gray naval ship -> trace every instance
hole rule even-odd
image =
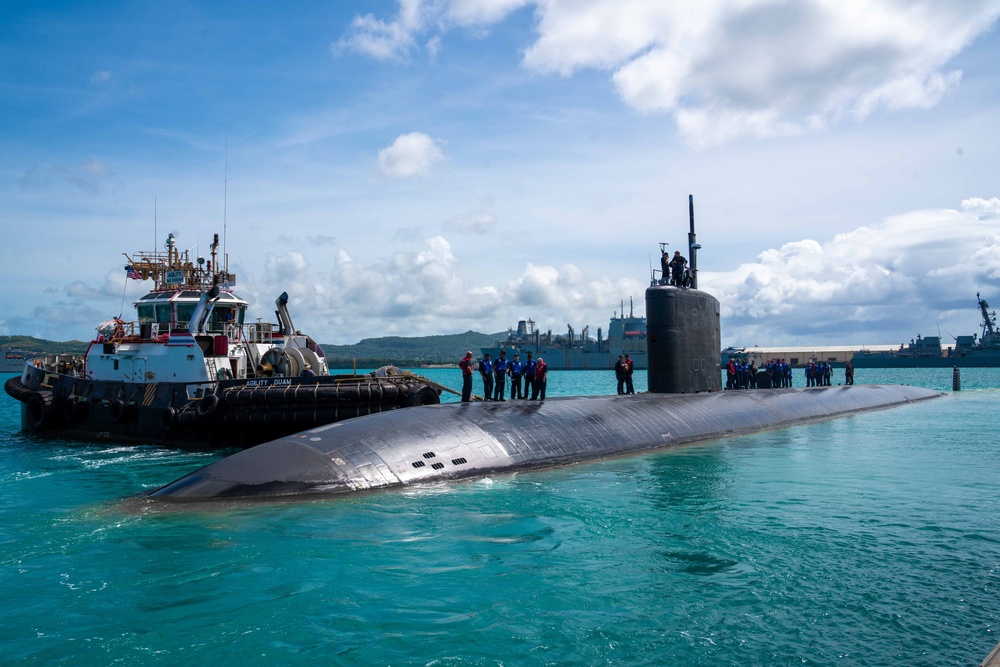
[[[909,386],[860,385],[722,392],[720,365],[720,303],[698,287],[692,200],[689,242],[692,277],[690,285],[674,286],[653,280],[645,295],[649,330],[648,394],[570,397],[531,401],[452,403],[422,406],[363,416],[307,430],[247,449],[189,474],[154,491],[145,502],[200,502],[223,499],[276,499],[347,494],[547,467],[622,455],[853,414],[860,411],[901,406],[942,395],[932,390]]]
[[[981,334],[960,335],[955,337],[955,345],[943,351],[940,336],[922,336],[918,334],[908,345],[900,345],[899,350],[887,351],[875,351],[861,350],[853,355],[852,364],[857,368],[872,368],[985,367],[989,368],[1000,367],[1000,333],[997,329],[995,311],[990,312],[988,302],[977,292],[977,300],[981,318]]]
[[[4,373],[21,372],[27,359],[27,353],[19,349],[10,348],[5,350],[3,357],[0,357],[0,373]]]
[[[509,330],[505,339],[496,341],[494,346],[481,348],[482,354],[488,354],[494,359],[498,358],[501,350],[505,350],[508,359],[513,359],[513,354],[520,354],[523,361],[530,351],[535,358],[542,357],[550,368],[561,370],[608,370],[614,368],[618,355],[628,354],[634,363],[634,368],[644,370],[648,368],[646,317],[634,317],[631,300],[629,316],[624,316],[624,302],[620,311],[615,311],[610,321],[607,338],[603,337],[602,330],[598,327],[596,340],[589,336],[589,326],[583,327],[579,336],[571,325],[567,325],[567,334],[555,334],[550,330],[544,333],[537,329],[533,319],[519,320],[516,330]]]

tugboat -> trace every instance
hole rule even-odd
[[[22,430],[85,439],[158,444],[193,449],[247,447],[285,435],[344,419],[407,406],[437,404],[444,386],[389,366],[370,374],[330,375],[323,349],[310,337],[295,329],[289,312],[287,292],[275,300],[277,322],[244,322],[248,303],[232,291],[237,279],[229,270],[227,255],[223,267],[218,264],[219,234],[215,234],[208,263],[202,256],[191,262],[188,251],[180,252],[171,233],[163,251],[127,253],[126,278],[154,281],[153,289],[135,302],[137,321],[114,318],[102,323],[84,355],[53,355],[26,360],[21,374],[5,382],[6,393],[21,402]]]

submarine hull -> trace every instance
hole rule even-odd
[[[657,394],[556,398],[540,402],[458,403],[423,406],[365,416],[316,428],[241,451],[154,491],[151,497],[162,500],[192,501],[222,498],[259,498],[310,495],[334,495],[579,462],[770,429],[900,405],[943,395],[938,391],[903,385],[858,385],[848,386],[692,394]]]

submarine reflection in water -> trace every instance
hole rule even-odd
[[[417,407],[366,416],[321,427],[248,449],[192,473],[155,491],[152,497],[165,500],[199,500],[216,498],[271,497],[310,494],[338,494],[572,463],[809,422],[941,396],[941,392],[904,385],[859,385],[847,386],[690,394],[658,394],[557,398],[542,402],[456,403]]]

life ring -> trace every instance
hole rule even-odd
[[[217,380],[229,380],[233,379],[232,372],[228,368],[222,367],[217,372]]]
[[[31,394],[27,401],[26,414],[26,420],[27,424],[32,431],[43,431],[49,428],[54,424],[55,418],[54,397],[51,391],[39,391]]]

